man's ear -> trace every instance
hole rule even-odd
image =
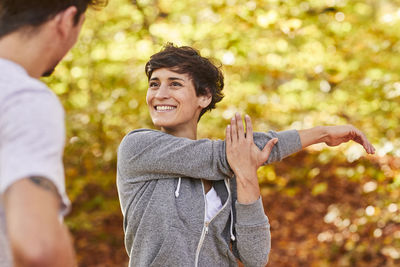
[[[59,13],[53,19],[56,24],[57,28],[57,32],[63,37],[67,39],[70,34],[70,32],[79,25],[75,23],[75,19],[77,12],[78,12],[76,7],[75,6],[71,6]]]
[[[205,108],[209,106],[212,100],[212,95],[207,87],[206,91],[207,89],[207,94],[203,95],[200,95],[199,98],[199,103],[200,107]]]

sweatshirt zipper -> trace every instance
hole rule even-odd
[[[203,195],[205,206],[204,204],[205,209],[204,218],[204,222],[202,232],[198,246],[196,251],[195,262],[195,267],[198,267],[198,263],[200,251],[204,241],[205,237],[205,236],[208,232],[208,228],[209,222],[206,221],[207,203],[206,199],[204,185],[202,181],[201,183],[202,185]]]
[[[204,186],[203,182],[201,182],[202,186],[204,202],[205,203],[204,208],[205,206],[204,218],[204,222],[202,232],[198,246],[196,251],[195,262],[195,267],[198,267],[198,264],[199,256],[202,246],[204,242],[205,237],[208,232],[208,227],[210,223],[226,206],[229,201],[231,194],[230,189],[225,179],[224,178],[224,182],[228,192],[228,198],[227,200],[220,210],[213,216],[209,222],[207,221],[206,220],[207,204]]]

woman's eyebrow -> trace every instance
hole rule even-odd
[[[184,79],[176,77],[169,77],[168,80],[177,80],[186,81]],[[151,80],[149,81],[157,80],[161,80],[157,77],[153,77],[149,79]]]
[[[184,79],[176,77],[169,77],[168,80],[177,80],[186,81]]]

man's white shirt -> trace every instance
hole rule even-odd
[[[64,172],[62,159],[65,140],[65,134],[64,111],[56,95],[43,83],[29,76],[22,67],[10,61],[0,58],[0,266],[5,266],[10,259],[10,254],[6,239],[4,211],[1,201],[1,196],[12,184],[21,179],[33,176],[38,176],[46,178],[53,182],[57,189],[62,201],[60,212],[63,216],[68,210],[70,203],[65,191]]]

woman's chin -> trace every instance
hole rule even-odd
[[[155,127],[160,128],[173,128],[174,126],[174,124],[172,123],[167,122],[163,121],[153,120],[153,123]]]

